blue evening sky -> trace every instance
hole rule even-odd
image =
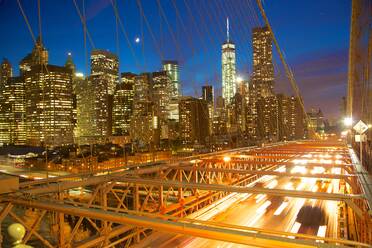
[[[117,0],[117,5],[122,25],[117,27],[111,0],[85,0],[85,6],[88,29],[96,48],[107,49],[119,55],[121,72],[129,71],[137,73],[148,71],[155,71],[161,69],[161,59],[174,59],[180,62],[183,93],[187,95],[200,94],[201,85],[212,84],[220,93],[221,85],[221,44],[226,40],[226,16],[230,19],[230,37],[237,45],[237,64],[238,74],[247,78],[252,70],[251,28],[262,24],[262,19],[259,15],[255,0]],[[264,6],[280,45],[302,91],[306,107],[321,108],[328,117],[332,118],[337,116],[341,99],[346,93],[348,52],[351,0],[263,0]],[[74,5],[74,0],[41,0],[42,35],[44,44],[49,51],[50,63],[60,65],[64,64],[67,52],[71,52],[78,71],[86,73],[83,28]],[[0,57],[8,58],[13,65],[14,71],[18,75],[18,63],[33,48],[33,41],[18,7],[16,0],[0,0]],[[34,32],[38,36],[37,0],[20,0]],[[274,52],[277,74],[276,91],[288,91],[288,81],[283,77],[284,72]],[[82,11],[84,0],[75,0]],[[87,42],[88,54],[93,47]],[[138,3],[142,5],[144,16],[139,9]],[[127,32],[127,40],[122,28]],[[141,41],[135,43],[137,36]]]

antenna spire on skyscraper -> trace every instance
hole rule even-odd
[[[227,24],[226,22],[227,26],[227,40],[229,43],[229,20],[227,16]]]

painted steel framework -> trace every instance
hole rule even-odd
[[[352,161],[347,156],[347,147],[341,144],[332,144],[339,149],[329,150],[329,144],[311,142],[295,143],[296,142],[261,148],[248,148],[192,157],[166,163],[147,164],[103,171],[93,174],[80,174],[25,183],[21,183],[19,190],[10,194],[0,195],[1,210],[0,215],[0,223],[6,220],[16,221],[24,225],[28,231],[22,242],[27,243],[32,238],[47,247],[102,247],[129,246],[152,234],[151,229],[244,244],[253,245],[258,241],[265,247],[307,247],[337,244],[356,246],[365,246],[357,241],[371,244],[371,220],[365,192],[361,187],[353,170],[349,173],[346,169]],[[199,211],[232,192],[274,195],[340,201],[344,202],[354,213],[358,232],[356,241],[324,238],[324,243],[315,242],[319,237],[290,234],[298,239],[288,239],[289,233],[225,225],[211,222],[202,222],[185,218],[192,213]],[[306,176],[275,171],[284,164],[290,165],[290,159],[300,159],[309,152],[319,152],[324,151],[333,156],[344,153],[342,160],[346,174],[336,175],[327,173],[311,176],[329,179],[339,179],[351,185],[352,192],[346,194],[326,193],[263,188],[247,186],[262,175],[289,176]],[[52,232],[47,234],[46,229]]]

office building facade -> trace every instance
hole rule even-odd
[[[164,60],[162,63],[163,67],[163,71],[165,71],[169,77],[171,81],[170,88],[171,94],[171,98],[178,98],[181,94],[181,87],[179,71],[179,65],[177,61],[171,60]]]
[[[115,90],[113,102],[113,115],[112,120],[113,118],[112,134],[115,136],[125,136],[129,135],[130,129],[130,122],[132,117],[133,109],[134,86],[136,74],[131,73],[121,73],[121,83],[117,85]]]
[[[73,116],[72,95],[72,73],[68,68],[52,65],[40,64],[31,66],[30,70],[24,73],[25,87],[26,113],[26,137],[28,145],[39,146],[59,146],[73,143],[73,129],[72,120]]]
[[[180,122],[180,137],[183,144],[187,146],[200,145],[205,145],[209,136],[209,121],[208,106],[206,100],[190,97],[182,97],[179,104]]]
[[[222,46],[222,97],[224,98],[226,106],[227,105],[229,105],[236,92],[236,63],[235,44],[230,40],[229,33],[229,28],[228,19],[227,21],[227,39],[226,41]]]

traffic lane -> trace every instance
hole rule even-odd
[[[259,199],[253,199],[258,195],[246,194],[236,194],[242,196],[243,195],[245,197],[241,197],[228,208],[224,212],[211,215],[212,217],[207,219],[218,222],[234,224],[238,224],[243,221],[243,222],[247,222],[261,205],[265,202],[264,200],[266,196]],[[206,242],[201,238],[188,237],[183,235],[165,234],[167,233],[156,232],[149,237],[145,240],[133,247],[183,247],[183,243],[187,244],[191,242],[195,239],[199,241],[199,238],[202,243]],[[260,185],[263,187],[272,187],[276,185],[276,176],[265,176],[260,179]],[[209,215],[209,212],[213,212],[215,210],[211,208],[211,210],[201,215],[202,220],[204,215]],[[242,212],[244,217],[242,220]],[[250,199],[253,201],[250,204]]]
[[[299,211],[306,201],[305,199],[288,197],[285,197],[278,208],[269,208],[268,210],[256,227],[267,228],[273,230],[290,232],[292,227],[296,220]],[[315,181],[306,178],[302,179],[294,178],[288,178],[288,182],[279,186],[279,188],[290,190],[296,190],[294,189],[311,191]]]
[[[301,208],[305,201],[304,199],[292,198],[287,198],[288,204],[283,210],[283,213],[275,217],[274,213],[281,205],[286,199],[261,194],[262,195],[251,195],[245,200],[237,202],[230,207],[225,211],[216,215],[212,218],[210,220],[217,222],[239,225],[246,226],[260,227],[265,228],[284,231],[289,231],[296,219],[298,211]],[[218,247],[228,247],[231,245],[238,245],[225,242],[177,235],[161,234],[159,232],[158,238],[153,240],[150,245],[153,247]],[[311,190],[315,180],[304,179],[304,180],[293,178],[278,178],[274,176],[268,176],[263,179],[263,187],[288,189],[289,185],[294,189],[305,190]],[[268,203],[270,201],[270,205],[263,209]],[[267,212],[263,211],[270,207]],[[244,245],[240,247],[249,247]]]
[[[261,214],[267,204],[272,201],[273,209],[279,207],[283,199],[277,197],[269,196],[261,194],[262,195],[251,195],[245,200],[236,203],[224,212],[218,214],[210,220],[212,221],[245,226],[257,226],[257,221],[261,219]],[[161,247],[222,247],[253,247],[250,246],[235,244],[219,241],[200,238],[187,237],[179,235],[177,235],[161,245]],[[262,186],[266,188],[282,188],[292,179],[284,178],[278,179],[274,176],[270,176],[264,181]],[[262,218],[270,218],[266,216]]]

